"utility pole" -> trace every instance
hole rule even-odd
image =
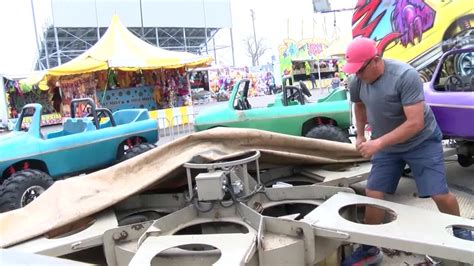
[[[257,66],[259,65],[258,50],[256,33],[255,28],[255,13],[253,9],[250,9],[252,21],[253,31],[255,46],[255,60],[256,58],[255,62]]]
[[[206,55],[210,54],[209,53],[208,48],[208,35],[207,24],[206,11],[205,4],[205,0],[202,0],[202,5],[204,21],[204,25],[205,41]]]
[[[32,15],[34,31],[37,48],[38,57],[39,65],[40,70],[43,70],[44,68],[41,62],[41,54],[40,43],[38,37],[36,22],[35,14],[35,10],[33,0],[30,1],[32,11]],[[47,45],[46,48],[47,50]]]
[[[140,11],[141,27],[141,36],[144,41],[145,39],[144,29],[143,18],[142,3],[142,1],[140,0],[139,3]]]

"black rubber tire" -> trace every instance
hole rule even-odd
[[[346,143],[351,143],[350,139],[348,138],[348,134],[347,134],[341,129],[335,126],[329,125],[320,125],[313,128],[308,132],[307,132],[305,136],[311,138],[328,140]]]
[[[136,156],[140,154],[150,150],[156,147],[156,145],[149,143],[142,143],[132,147],[131,149],[127,151],[125,155],[120,158],[119,161],[120,162],[127,160]]]
[[[472,165],[474,161],[474,160],[471,156],[467,156],[462,154],[457,154],[457,160],[460,166],[464,167],[468,167]]]
[[[22,201],[23,201],[22,197],[25,192],[30,188],[37,186],[41,187],[45,190],[49,188],[55,181],[47,174],[41,171],[32,169],[17,172],[8,178],[3,184],[0,189],[0,212],[4,212],[16,209],[23,207]],[[26,202],[25,206],[27,204],[30,202]],[[33,199],[37,197],[36,195]],[[41,194],[40,192],[38,196]]]

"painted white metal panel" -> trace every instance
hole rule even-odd
[[[322,204],[304,217],[303,221],[313,225],[316,230],[316,235],[345,241],[379,246],[421,254],[425,254],[467,263],[474,263],[473,251],[474,247],[474,242],[457,238],[447,231],[453,225],[474,228],[474,221],[469,219],[405,205],[348,193],[338,193]],[[345,219],[338,212],[348,205],[374,205],[393,211],[397,217],[389,223],[373,225],[356,223]]]
[[[144,22],[144,26],[147,27],[158,25],[161,27],[214,27],[220,28],[231,27],[232,23],[231,15],[230,2],[229,0],[142,0]]]
[[[57,0],[53,0],[51,6],[52,4],[52,8],[53,22],[56,27],[97,27],[96,18],[95,7],[94,0],[71,0],[67,1]]]
[[[52,5],[53,20],[56,27],[107,27],[110,23],[112,16],[115,14],[119,15],[122,22],[125,25],[129,27],[141,27],[140,12],[140,4],[139,0],[53,0]]]
[[[143,27],[216,27],[218,28],[231,27],[232,22],[231,13],[230,0],[52,0],[53,21],[56,27],[107,27],[110,23],[112,16],[118,14],[122,22],[128,27],[141,27],[141,19],[143,15]],[[140,1],[142,8],[141,13],[140,11]]]
[[[118,226],[117,222],[117,218],[113,212],[109,209],[97,214],[92,225],[83,230],[67,236],[54,238],[46,238],[44,235],[31,240],[21,243],[10,248],[11,250],[28,253],[33,253],[51,256],[60,256],[71,253],[71,250],[79,250],[102,245],[103,241],[102,235],[108,230]]]
[[[96,0],[99,27],[108,27],[114,14],[118,15],[122,23],[127,27],[141,27],[140,0]]]

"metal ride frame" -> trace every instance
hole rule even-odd
[[[474,263],[473,244],[454,237],[448,230],[454,225],[473,230],[474,222],[468,219],[357,195],[348,186],[365,179],[370,171],[370,163],[355,165],[335,165],[328,167],[283,167],[260,171],[259,161],[260,151],[254,151],[233,160],[213,163],[200,163],[192,162],[184,164],[187,176],[187,189],[179,193],[162,193],[137,195],[99,213],[75,231],[52,238],[41,237],[13,246],[10,250],[51,256],[72,258],[75,253],[102,246],[107,265],[306,265],[326,262],[333,257],[332,264],[340,257],[341,245],[348,243],[363,243],[467,263]],[[386,222],[379,225],[368,225],[359,223],[360,207],[369,205],[386,210]]]
[[[44,36],[41,40],[41,50],[36,69],[48,69],[65,63],[80,55],[94,45],[107,29],[106,27],[69,27],[55,27],[52,25],[44,30]],[[214,45],[208,47],[209,40],[213,40],[220,28],[188,28],[166,27],[144,27],[142,37],[142,29],[139,27],[130,27],[129,29],[138,37],[149,43],[168,50],[184,51],[197,54],[206,53],[210,50],[225,48],[226,47],[218,47]]]

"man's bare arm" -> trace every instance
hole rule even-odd
[[[362,102],[355,102],[354,104],[354,108],[356,123],[357,136],[360,137],[364,137],[365,135],[365,127],[367,123],[366,107],[365,106]]]
[[[407,120],[399,126],[390,132],[379,138],[380,143],[382,147],[390,146],[396,144],[404,142],[414,136],[424,128],[424,100],[415,104],[403,107],[405,115]]]

